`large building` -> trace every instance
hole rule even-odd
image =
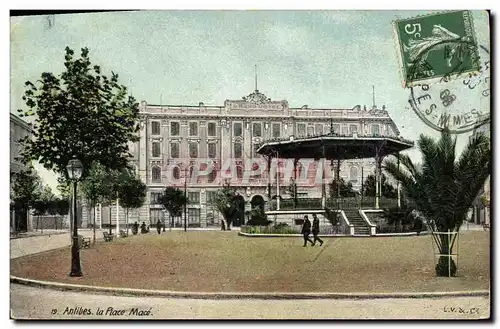
[[[10,113],[10,173],[17,173],[26,170],[27,166],[21,162],[22,157],[21,156],[22,146],[19,142],[19,140],[27,136],[32,136],[32,126],[14,114]],[[11,230],[20,231],[26,231],[31,230],[31,222],[28,218],[25,213],[18,211],[17,212],[11,211],[10,222]]]
[[[32,133],[31,125],[12,113],[10,113],[10,172],[17,172],[22,171],[27,169],[25,165],[21,161],[21,153],[22,149],[19,140],[27,136],[30,136]]]
[[[169,218],[158,202],[158,198],[167,186],[174,185],[186,190],[190,202],[187,208],[187,223],[191,227],[219,226],[220,216],[211,203],[219,187],[228,182],[220,173],[235,172],[230,183],[245,201],[245,210],[250,210],[253,206],[263,204],[269,199],[269,195],[275,195],[277,187],[274,180],[271,187],[272,193],[268,189],[269,182],[267,169],[254,176],[247,174],[257,166],[266,167],[266,162],[256,151],[261,142],[272,139],[325,134],[332,130],[340,135],[351,136],[399,136],[399,131],[383,105],[381,109],[357,105],[351,109],[325,108],[311,108],[307,105],[291,108],[286,100],[274,101],[257,90],[240,100],[226,100],[223,105],[209,106],[201,102],[197,105],[169,105],[140,103],[140,141],[129,146],[133,157],[132,162],[138,174],[148,188],[146,205],[129,213],[129,223],[136,222],[150,224]],[[357,159],[340,163],[340,177],[352,183],[355,189],[360,189],[363,175],[374,174],[375,159]],[[100,208],[96,217],[96,224],[105,226],[116,221],[116,206]],[[315,184],[301,184],[297,190],[299,197],[321,197],[321,189]],[[207,162],[212,162],[214,170],[209,174],[191,179],[192,166],[198,171],[207,169]],[[316,174],[317,162],[303,162],[309,166],[307,173],[308,179]],[[125,224],[125,212],[119,208],[120,227]],[[184,215],[174,220],[174,226],[183,226]],[[281,195],[286,194],[286,182],[282,182],[280,187]],[[233,158],[229,167],[224,163]]]

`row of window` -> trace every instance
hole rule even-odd
[[[151,170],[151,172],[152,182],[159,183],[161,183],[161,168],[158,166],[153,166]],[[177,180],[181,178],[181,169],[177,166],[173,168],[172,173],[173,178]],[[211,183],[215,180],[217,176],[217,172],[216,170],[212,170],[208,175],[208,182]],[[236,166],[236,170],[238,179],[242,179],[243,177],[243,168],[240,166]],[[193,167],[190,167],[190,173],[188,177],[192,176]],[[257,176],[252,176],[255,177]]]
[[[188,153],[190,158],[198,158],[199,154],[198,155],[199,145],[197,142],[189,142],[188,145]],[[180,144],[175,142],[170,144],[170,158],[176,159],[180,157]],[[243,143],[237,142],[233,144],[234,158],[243,158]],[[209,158],[215,158],[217,155],[217,144],[214,142],[207,144],[207,152]],[[160,142],[152,142],[152,157],[160,157],[162,152],[161,151],[161,146]],[[255,152],[257,148],[257,144],[254,147],[254,156],[258,155]]]
[[[158,166],[152,166],[151,173],[152,181],[156,183],[161,183],[161,168]],[[349,170],[349,181],[354,184],[358,183],[359,174],[357,166],[352,166]],[[181,175],[181,169],[177,166],[173,168],[172,175],[174,179],[180,179]],[[208,182],[210,183],[214,181],[217,175],[217,170],[212,170],[208,175]],[[244,174],[242,166],[236,166],[236,173],[238,179],[242,179]],[[188,177],[192,176],[193,167],[190,167],[190,173]],[[279,173],[282,175],[279,175],[283,177],[283,173]],[[253,176],[254,179],[259,177]],[[199,201],[199,195],[198,197],[198,203]],[[297,174],[300,175],[300,173]]]
[[[188,192],[188,199],[191,204],[199,204],[200,202],[200,192]],[[160,204],[160,200],[162,193],[163,192],[151,192],[150,203],[153,204]],[[217,191],[207,191],[207,203],[211,203],[215,201],[215,198]]]
[[[161,209],[150,209],[150,222],[156,224],[159,220],[163,225],[164,221],[168,227],[168,222],[171,218],[165,217],[165,212]],[[191,224],[200,224],[201,212],[199,208],[187,208],[187,221],[188,225]],[[183,222],[181,221],[182,217],[178,217],[174,219],[174,226],[182,226]]]
[[[304,123],[297,123],[297,136],[314,135],[319,135],[329,132],[330,128],[328,125],[320,124],[308,126]],[[358,125],[352,123],[349,127],[344,126],[341,133],[340,128],[340,124],[333,124],[332,126],[333,132],[345,135],[356,133],[358,132]],[[262,123],[258,122],[252,123],[252,137],[262,137]],[[281,123],[271,123],[272,138],[281,138]],[[170,136],[180,136],[180,123],[172,121],[170,124]],[[233,122],[233,134],[235,137],[242,136],[243,132],[243,124],[240,122]],[[198,122],[189,122],[189,135],[194,137],[199,136],[198,127]],[[217,136],[215,122],[208,122],[207,127],[208,137],[213,137]],[[154,120],[151,127],[152,135],[161,135],[160,122]],[[371,127],[371,134],[375,136],[379,136],[379,125],[374,123]]]

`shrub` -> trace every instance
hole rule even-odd
[[[246,223],[250,226],[268,226],[273,221],[268,220],[266,215],[264,211],[261,207],[257,207],[251,211],[251,219]]]

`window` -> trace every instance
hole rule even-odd
[[[196,122],[190,122],[189,125],[189,136],[198,136],[198,123]]]
[[[358,171],[357,167],[353,166],[350,169],[350,182],[354,184],[358,182]]]
[[[199,204],[200,202],[200,193],[198,192],[188,192],[188,197],[189,203],[194,204]]]
[[[209,122],[208,125],[208,136],[212,137],[216,136],[216,123],[213,122]]]
[[[206,193],[207,199],[207,203],[211,203],[215,202],[216,197],[217,193],[217,191],[207,191]]]
[[[307,129],[307,135],[309,136],[313,136],[314,134],[314,127],[312,126],[308,126]]]
[[[350,132],[351,136],[353,134],[357,134],[358,128],[357,130],[358,126],[356,125],[350,125]]]
[[[216,148],[217,144],[215,143],[209,143],[208,146],[208,157],[211,158],[215,158],[216,156]]]
[[[158,142],[153,142],[152,145],[152,156],[155,157],[160,157],[160,143]]]
[[[152,169],[152,181],[155,182],[161,182],[161,171],[160,167],[156,166],[155,165]]]
[[[201,226],[200,213],[200,209],[196,208],[188,208],[188,216],[187,221],[189,226],[192,227],[199,227]]]
[[[298,123],[300,124],[297,124],[297,136],[301,137],[305,136],[306,132],[306,125],[302,123]]]
[[[189,157],[192,158],[197,158],[198,156],[198,143],[194,142],[190,142],[189,145]]]
[[[316,124],[315,127],[315,133],[318,135],[322,135],[323,133],[323,125],[321,124]]]
[[[151,192],[150,197],[150,204],[160,204],[160,199],[163,193],[161,192]]]
[[[170,154],[171,158],[179,158],[179,143],[171,143],[170,147],[171,149],[171,150]]]
[[[281,124],[279,123],[273,123],[272,126],[272,137],[275,138],[279,138],[281,135]]]
[[[235,143],[234,146],[234,157],[237,158],[242,158],[242,144],[240,143]]]
[[[332,125],[333,131],[334,133],[339,134],[340,134],[340,124],[334,124]]]
[[[150,223],[154,225],[159,221],[163,224],[164,218],[163,214],[164,216],[163,210],[159,209],[150,209]]]
[[[180,128],[179,122],[171,122],[170,129],[170,135],[173,136],[179,136]]]
[[[372,136],[379,136],[379,126],[378,124],[374,124],[371,126],[371,130]]]
[[[348,134],[348,128],[345,124],[342,128],[342,135],[347,136]]]
[[[262,137],[262,127],[261,123],[253,123],[252,127],[253,133],[253,137]]]
[[[160,122],[156,121],[153,121],[151,124],[152,135],[160,135]]]
[[[242,123],[240,122],[235,122],[233,127],[234,131],[234,136],[237,137],[242,136]]]
[[[176,165],[173,169],[173,178],[177,180],[180,178],[180,168],[177,166]]]

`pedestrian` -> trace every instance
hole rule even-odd
[[[303,248],[307,246],[307,241],[308,241],[312,244],[310,245],[314,245],[313,241],[309,238],[309,236],[311,232],[311,223],[309,220],[307,215],[305,215],[304,218],[304,222],[302,227],[301,234],[303,234],[304,242]]]
[[[313,246],[315,245],[316,241],[318,241],[320,242],[320,246],[322,246],[323,242],[323,240],[318,237],[319,231],[319,220],[316,214],[313,214],[313,222],[312,226],[313,240]]]
[[[141,225],[141,234],[149,233],[148,232],[148,230],[147,230],[145,222],[144,221]]]
[[[156,226],[158,234],[161,234],[161,223],[159,219],[158,220],[156,224]]]

